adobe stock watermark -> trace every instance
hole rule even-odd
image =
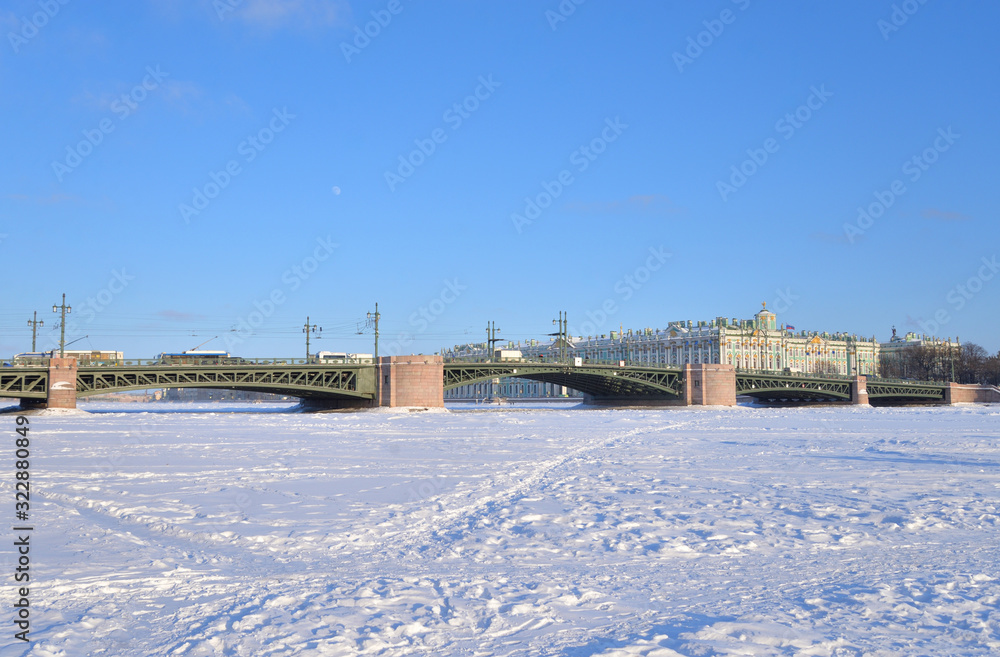
[[[135,448],[145,447],[149,443],[149,438],[152,433],[151,428],[151,423],[147,420],[139,421],[138,428],[133,427],[129,429],[126,434],[119,439],[120,447],[111,452],[108,456],[106,464],[102,465],[100,469],[104,474],[108,474],[118,471],[124,464],[126,460],[125,452],[135,452]]]
[[[776,297],[769,306],[779,313],[784,313],[791,309],[791,308],[800,297],[792,292],[790,288],[786,287],[784,290],[780,289],[775,290]]]
[[[285,130],[295,115],[290,113],[286,107],[281,109],[276,108],[272,109],[272,116],[268,124],[254,134],[250,135],[237,146],[237,153],[242,156],[242,162],[238,159],[231,159],[219,171],[210,171],[207,182],[203,185],[192,189],[193,195],[190,203],[180,203],[179,210],[185,224],[190,224],[191,218],[200,215],[220,193],[230,185],[234,179],[243,172],[243,164],[250,164],[273,143],[276,136]]]
[[[521,213],[512,213],[510,218],[514,227],[519,235],[525,228],[541,217],[543,211],[550,207],[576,180],[573,174],[573,169],[580,175],[607,150],[608,145],[616,141],[629,126],[621,122],[620,116],[614,119],[606,118],[604,127],[599,135],[575,150],[569,156],[569,161],[572,168],[566,168],[561,171],[551,180],[543,180],[540,184],[542,191],[532,196],[524,197],[525,206]]]
[[[717,18],[708,19],[702,22],[705,29],[699,32],[693,37],[689,36],[683,53],[676,50],[673,54],[673,60],[680,73],[684,73],[684,68],[692,64],[697,59],[722,36],[727,26],[733,24],[739,15],[729,8],[722,10]],[[751,5],[751,0],[730,0],[733,4],[737,5],[740,11],[744,11]]]
[[[995,254],[990,257],[982,257],[976,273],[963,282],[951,288],[945,295],[946,306],[941,307],[936,310],[931,320],[917,320],[922,330],[929,335],[936,336],[941,328],[952,320],[952,312],[960,312],[977,295],[982,291],[988,282],[995,278],[1000,271],[1000,263],[998,263],[998,256]]]
[[[371,44],[372,40],[378,37],[391,23],[394,17],[399,15],[405,7],[400,0],[389,0],[384,9],[370,11],[372,19],[361,26],[355,26],[354,31],[354,37],[352,42],[341,41],[340,48],[348,64],[352,59]]]
[[[37,6],[41,9],[30,16],[21,16],[20,29],[16,31],[8,32],[8,39],[15,54],[19,54],[21,47],[36,37],[45,26],[60,12],[62,7],[68,4],[70,0],[38,0]]]
[[[395,172],[385,170],[384,177],[391,192],[395,192],[398,185],[410,178],[437,150],[439,146],[447,141],[448,133],[441,127],[432,130],[429,137],[414,139],[415,148],[408,155],[398,155],[398,165]],[[478,78],[479,83],[472,92],[461,101],[455,103],[442,113],[442,121],[454,131],[458,130],[480,107],[483,102],[490,98],[501,83],[494,81],[492,73]]]
[[[898,199],[908,191],[906,183],[900,179],[894,179],[886,189],[873,192],[875,200],[866,206],[859,206],[857,219],[852,223],[843,223],[844,234],[851,244],[873,226]],[[952,127],[939,128],[932,144],[920,153],[906,160],[901,167],[902,174],[912,183],[918,181],[943,154],[951,148],[961,135],[954,133]]]
[[[920,9],[929,0],[904,0],[902,3],[892,5],[892,10],[887,20],[883,18],[879,19],[876,24],[885,41],[888,41],[892,34],[899,31]]]
[[[244,4],[244,0],[213,0],[212,4],[217,16],[220,21],[225,19],[227,14],[234,13],[236,9]]]
[[[458,278],[446,279],[438,295],[409,315],[408,323],[412,330],[399,333],[393,341],[388,343],[385,349],[385,354],[391,356],[399,355],[413,344],[416,338],[427,331],[445,312],[447,308],[457,301],[468,286],[461,283]]]
[[[771,156],[780,150],[780,144],[775,137],[768,137],[759,148],[753,147],[746,149],[747,158],[738,165],[732,165],[728,181],[718,180],[716,184],[717,190],[724,202],[743,187],[769,160]],[[810,87],[810,94],[803,103],[793,111],[787,113],[775,123],[774,129],[787,142],[815,115],[813,114],[825,106],[834,93],[825,90],[825,83],[818,87],[814,86]]]
[[[222,538],[228,538],[227,533],[235,533],[236,526],[247,521],[251,508],[257,505],[249,494],[243,491],[237,491],[228,502],[216,506],[218,513],[210,515],[211,521],[201,532],[214,540]]]
[[[110,307],[116,298],[123,293],[136,276],[128,273],[125,268],[112,270],[108,284],[95,294],[87,297],[83,303],[79,302],[72,304],[74,313],[66,317],[65,337],[68,343],[82,336],[86,326],[93,322],[97,316]],[[58,336],[54,333],[48,338],[49,349],[59,349]]]
[[[288,299],[288,293],[297,291],[303,284],[319,270],[320,266],[330,258],[339,245],[329,235],[325,238],[317,238],[315,247],[310,255],[306,256],[283,272],[280,279],[281,285],[274,288],[261,300],[255,298],[252,303],[254,309],[243,317],[238,318],[229,332],[225,333],[224,338],[228,351],[232,352],[238,346],[254,335],[255,330],[263,326]]]
[[[609,319],[620,311],[621,303],[629,301],[652,277],[654,273],[660,270],[673,255],[662,246],[648,248],[649,254],[644,263],[617,281],[613,286],[614,296],[607,297],[596,310],[592,309],[585,312],[587,319],[580,325],[569,329],[570,334],[581,336],[599,334],[601,328],[605,326]]]
[[[445,483],[448,479],[440,475],[429,475],[417,484],[412,484],[409,488],[406,503],[412,504],[431,499],[436,496],[444,492]]]
[[[64,177],[76,169],[93,153],[95,148],[104,142],[105,138],[116,129],[116,123],[109,117],[104,117],[95,128],[82,130],[84,139],[66,147],[66,154],[62,161],[53,160],[51,166],[58,182],[62,182]],[[133,114],[150,93],[158,88],[169,74],[161,70],[159,64],[154,67],[146,67],[147,73],[139,84],[135,85],[128,93],[122,94],[110,103],[110,109],[118,118],[119,123]]]
[[[555,11],[551,10],[546,10],[545,17],[552,31],[556,31],[560,23],[566,22],[576,11],[579,6],[584,4],[587,0],[561,0],[558,5]]]

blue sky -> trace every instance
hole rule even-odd
[[[887,340],[892,327],[977,342],[995,353],[1000,292],[997,163],[1000,108],[996,4],[965,2],[596,2],[229,0],[88,3],[13,0],[0,13],[0,106],[5,126],[0,171],[0,254],[9,272],[0,288],[0,355],[29,350],[31,311],[43,318],[42,347],[58,336],[51,307],[65,293],[73,311],[68,333],[78,347],[122,350],[131,358],[206,345],[248,356],[301,356],[305,317],[324,328],[318,349],[371,352],[365,315],[380,303],[383,353],[433,353],[449,345],[482,340],[489,320],[510,340],[543,337],[563,309],[575,334],[664,326],[673,320],[752,316],[764,301],[797,329],[848,331]]]

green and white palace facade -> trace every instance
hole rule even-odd
[[[625,361],[633,364],[646,363],[680,366],[687,364],[728,364],[740,369],[813,373],[878,375],[880,344],[876,339],[843,333],[795,331],[793,327],[778,324],[776,315],[765,307],[749,320],[718,318],[714,320],[673,322],[663,329],[613,331],[606,335],[570,337],[563,346],[560,339],[545,342],[509,343],[503,348],[519,350],[525,359],[557,359],[563,350],[568,357],[592,362]],[[457,346],[446,355],[459,357],[485,355],[484,344]]]

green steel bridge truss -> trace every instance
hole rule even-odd
[[[846,378],[826,377],[806,377],[795,375],[784,375],[761,372],[749,372],[737,371],[736,376],[736,394],[750,396],[763,400],[851,400],[851,380]]]
[[[82,397],[100,394],[154,388],[219,388],[280,394],[309,399],[356,399],[373,400],[375,395],[375,367],[370,364],[258,364],[84,366],[77,370],[77,396]],[[589,364],[576,366],[560,363],[521,362],[501,363],[450,362],[443,365],[445,390],[465,385],[512,377],[546,382],[567,387],[597,398],[680,399],[684,393],[684,372],[676,368]],[[736,371],[736,393],[764,400],[813,401],[821,400],[844,401],[851,399],[851,379],[847,377]],[[946,384],[868,378],[866,388],[870,400],[889,402],[945,402]],[[48,367],[17,366],[0,368],[0,398],[46,399],[48,384]]]
[[[77,397],[83,397],[107,393],[156,388],[216,388],[271,393],[309,399],[360,399],[373,400],[375,395],[375,374],[373,365],[349,364],[336,366],[314,364],[310,365],[289,365],[151,366],[147,365],[82,367],[77,372]],[[21,367],[0,371],[0,397],[15,397],[29,399],[43,399],[47,396],[48,369]]]
[[[866,386],[869,399],[873,399],[885,401],[908,402],[916,401],[937,402],[945,402],[947,384],[923,383],[875,379],[868,379]]]
[[[444,386],[446,390],[469,384],[489,381],[494,379],[514,377],[550,383],[567,387],[597,398],[654,398],[677,399],[683,396],[683,371],[677,368],[601,365],[575,366],[557,363],[471,363],[453,362],[444,364]]]
[[[821,400],[836,400],[843,401],[851,399],[851,378],[834,376],[812,375],[786,375],[763,372],[747,372],[737,371],[736,376],[736,394],[751,396],[761,400],[788,401]],[[868,378],[865,387],[870,401],[883,402],[945,402],[946,383],[922,383]]]
[[[48,376],[48,368],[33,368],[18,367],[14,368],[0,368],[0,397],[7,397],[31,399],[43,399],[47,398]]]

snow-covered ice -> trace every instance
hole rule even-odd
[[[139,411],[190,406],[88,404],[93,413],[32,416],[32,645],[13,640],[10,573],[0,655],[65,656],[490,655],[636,656],[717,655],[994,655],[1000,653],[1000,410],[995,406],[881,409],[856,407],[611,410],[548,408],[435,413],[342,413],[311,415],[273,412],[201,413]],[[10,540],[2,555],[4,571],[14,572]],[[2,481],[13,518],[12,477]],[[13,415],[0,419],[13,439]]]

